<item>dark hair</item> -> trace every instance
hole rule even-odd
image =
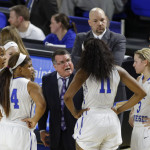
[[[76,34],[77,32],[76,26],[74,22],[70,21],[69,17],[62,13],[59,13],[54,15],[51,17],[55,17],[54,18],[57,23],[61,22],[63,26],[63,28],[68,30],[72,28],[73,28],[73,29],[75,32]]]
[[[12,7],[8,10],[12,11],[16,11],[15,12],[17,16],[21,16],[25,19],[23,20],[29,21],[30,20],[30,16],[28,8],[24,5],[16,5]]]
[[[55,51],[52,56],[52,61],[54,65],[56,63],[55,58],[56,55],[64,55],[68,54],[70,57],[70,54],[67,50],[63,49],[59,49]]]
[[[19,54],[21,54],[17,52],[11,56],[8,62],[8,66],[10,66],[5,68],[0,72],[0,90],[1,88],[0,93],[0,103],[2,106],[7,117],[9,116],[10,108],[10,91],[9,91],[11,76],[12,78],[12,73],[10,72],[9,67],[12,68],[15,66],[19,57]],[[31,60],[29,56],[28,55],[25,59],[19,66],[23,67],[26,64]],[[16,69],[12,70],[15,71],[15,70]]]
[[[103,79],[109,78],[110,75],[112,71],[114,64],[114,60],[112,55],[105,43],[101,40],[93,38],[91,38],[85,41],[84,42],[84,46],[82,54],[79,65],[79,68],[83,69],[85,71],[89,74],[90,74],[95,78],[98,80]]]

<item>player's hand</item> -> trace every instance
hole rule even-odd
[[[44,145],[44,146],[49,147],[50,146],[49,141],[49,133],[48,133],[45,131],[41,131],[40,134],[40,138]]]
[[[28,127],[31,129],[35,127],[37,123],[36,120],[35,122],[33,118],[26,118],[22,120],[22,121],[26,122]]]
[[[148,125],[150,130],[150,118],[144,118],[143,121],[144,119],[143,125],[144,123],[144,127],[148,127]]]
[[[80,118],[84,111],[89,111],[91,109],[89,108],[85,108],[87,109],[75,110],[75,112],[73,114],[74,118],[78,119],[79,118]]]
[[[114,107],[110,108],[118,115],[117,113],[117,109]]]
[[[132,128],[134,125],[134,109],[132,108],[129,115],[129,121],[128,121]]]
[[[134,125],[134,118],[133,117],[129,117],[129,121],[128,121],[131,127],[135,126]]]

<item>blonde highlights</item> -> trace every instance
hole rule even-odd
[[[134,53],[139,55],[139,58],[143,59],[141,60],[146,60],[144,59],[148,60],[149,63],[150,61],[150,49],[148,48],[143,48],[140,50],[138,50]]]

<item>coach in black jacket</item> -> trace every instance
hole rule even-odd
[[[46,130],[46,122],[48,115],[48,111],[50,111],[50,118],[49,122],[50,126],[49,132],[50,140],[50,149],[53,150],[75,150],[75,142],[73,138],[72,137],[76,120],[71,114],[68,109],[64,105],[64,118],[66,126],[66,129],[63,131],[61,127],[61,119],[62,115],[61,108],[61,101],[60,99],[62,83],[61,77],[65,78],[69,81],[66,81],[66,86],[68,87],[74,76],[73,69],[74,69],[69,53],[65,50],[56,50],[52,57],[53,64],[56,70],[55,72],[45,75],[42,80],[42,87],[44,96],[47,104],[47,108],[45,113],[39,122],[39,126],[41,139],[44,144],[44,145],[49,146],[46,142],[46,136],[49,136],[48,135],[45,130]],[[78,93],[76,95],[74,99],[74,103],[77,109],[80,109],[83,99],[83,91],[81,88]]]

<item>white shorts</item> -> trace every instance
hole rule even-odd
[[[147,128],[149,127],[137,126],[133,128],[131,140],[131,150],[150,150],[150,129]]]
[[[93,108],[91,109],[90,107],[90,110],[84,113],[78,120],[75,127],[73,136],[77,143],[82,149],[87,150],[116,150],[121,143],[122,143],[121,132],[121,128],[119,119],[115,112],[110,109],[103,109],[101,108],[97,109]]]
[[[37,150],[37,142],[36,137],[33,131],[26,127],[22,125],[15,123],[5,122],[1,122],[0,120],[0,150]]]

